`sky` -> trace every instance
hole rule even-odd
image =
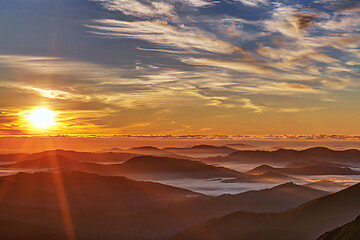
[[[280,1],[258,0],[11,0],[0,0],[0,135],[47,134],[204,134],[360,134],[360,2],[356,0],[286,0]],[[44,129],[36,128],[27,116],[38,109],[49,109],[55,114],[54,124]]]

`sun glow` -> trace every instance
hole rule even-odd
[[[25,115],[26,119],[30,122],[32,126],[36,128],[41,129],[49,128],[55,125],[56,125],[55,119],[54,118],[56,115],[57,114],[53,111],[49,110],[45,108],[39,108],[32,111],[32,112],[27,115]]]

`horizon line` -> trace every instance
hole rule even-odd
[[[161,135],[163,134],[24,134],[20,135],[0,135],[0,138],[64,138],[125,138],[135,138],[140,139],[142,138],[147,139],[151,138],[156,139],[191,139],[198,140],[196,139],[213,140],[360,140],[360,135],[342,134],[276,134],[260,135],[224,134],[183,134],[179,135],[167,134]]]

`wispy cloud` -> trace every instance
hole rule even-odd
[[[238,59],[225,60],[217,59],[193,58],[183,58],[182,61],[189,64],[198,65],[204,65],[230,69],[241,72],[253,73],[262,74],[270,74],[275,72],[274,70],[266,66],[261,65],[261,63],[259,63]]]
[[[244,98],[240,100],[243,102],[243,105],[240,106],[243,108],[244,108],[252,110],[256,113],[260,113],[266,110],[266,107],[258,105],[255,105],[251,100],[247,98]]]
[[[213,5],[216,1],[208,0],[169,0],[157,1],[145,0],[141,1],[137,0],[90,0],[92,1],[99,2],[105,8],[112,11],[119,11],[126,15],[130,15],[144,18],[165,17],[172,19],[176,19],[177,15],[175,9],[175,5],[183,5],[191,7],[203,7]]]
[[[178,27],[170,25],[165,22],[159,21],[139,21],[131,22],[105,19],[102,20],[97,20],[95,25],[88,25],[89,28],[93,29],[93,33],[104,36],[122,38],[139,39],[167,47],[179,49],[189,52],[195,52],[204,51],[212,53],[216,53],[229,54],[238,52],[239,53],[243,52],[242,48],[221,40],[204,32],[199,29],[194,27],[178,26]]]
[[[258,7],[260,5],[269,5],[269,1],[267,0],[232,0],[235,2],[240,2],[245,5],[248,6],[254,7]]]
[[[163,16],[174,17],[174,6],[166,2],[156,1],[157,2],[149,1],[145,1],[145,3],[135,0],[93,0],[101,3],[106,9],[113,11],[120,11],[127,15],[131,15],[141,17],[148,17]]]

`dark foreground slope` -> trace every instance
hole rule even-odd
[[[337,228],[324,234],[316,240],[359,240],[360,238],[360,216],[358,216],[355,220],[347,224]]]
[[[0,220],[0,239],[9,240],[14,240],[27,239],[31,240],[34,239],[38,239],[59,240],[66,239],[66,235],[62,232],[58,232],[57,229],[48,228],[46,227],[35,224],[23,222],[13,221]]]
[[[313,200],[299,207],[279,213],[264,213],[236,212],[220,218],[216,218],[191,228],[178,234],[171,238],[173,240],[182,239],[193,240],[221,240],[233,239],[244,240],[270,240],[274,239],[279,240],[283,239],[302,240],[315,239],[321,234],[347,222],[355,218],[360,212],[360,206],[359,202],[360,196],[360,183],[339,192]]]
[[[44,236],[53,233],[56,239],[65,233],[64,224],[64,215],[69,209],[71,221],[77,235],[81,239],[144,239],[148,236],[153,236],[155,240],[161,236],[170,234],[179,229],[183,224],[182,219],[178,217],[177,213],[172,211],[171,205],[183,203],[197,199],[205,198],[206,196],[186,190],[152,182],[140,182],[121,177],[107,177],[94,174],[75,172],[48,173],[24,173],[0,178],[0,218],[10,224],[14,221],[18,223],[19,228],[28,228],[28,225],[34,225],[35,235]],[[17,236],[16,227],[8,231],[9,237],[1,239],[11,239],[10,236]],[[168,228],[161,228],[163,223],[168,223]],[[31,239],[32,230],[25,239]],[[39,237],[33,239],[43,239]]]
[[[225,195],[218,197],[210,197],[183,189],[172,187],[158,183],[135,181],[122,177],[113,177],[77,172],[47,172],[45,173],[21,173],[14,175],[0,178],[0,218],[1,229],[11,226],[4,233],[7,237],[0,239],[20,239],[15,236],[26,236],[22,239],[39,239],[43,236],[47,236],[46,239],[58,239],[65,235],[64,222],[64,214],[69,210],[71,221],[78,239],[164,239],[195,224],[239,210],[251,211],[280,211],[327,193],[292,184],[286,184],[266,190],[256,191],[234,195]],[[17,229],[25,229],[34,228],[28,231],[29,235],[16,233]]]

